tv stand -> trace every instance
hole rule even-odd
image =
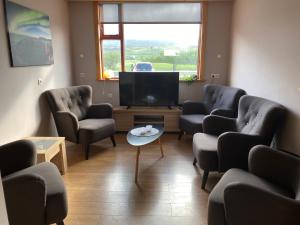
[[[175,107],[174,108],[170,107],[115,107],[114,110],[114,118],[116,123],[116,127],[117,131],[128,131],[136,126],[143,125],[156,125],[163,126],[166,132],[179,132],[178,122],[179,124],[179,118],[182,112],[179,108]]]

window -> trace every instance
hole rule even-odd
[[[119,40],[103,40],[102,43],[102,51],[103,61],[102,59],[103,67],[103,71],[106,73],[110,73],[111,77],[117,77],[118,72],[121,71],[122,71],[121,49],[121,44]]]
[[[180,72],[180,80],[191,80],[202,79],[203,73],[203,61],[205,34],[204,36],[206,12],[206,3],[106,3],[104,4],[96,4],[97,31],[96,36],[98,51],[98,79],[118,79],[118,75],[120,71],[164,71],[168,72],[173,71]]]

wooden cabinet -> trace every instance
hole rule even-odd
[[[128,109],[123,107],[114,108],[114,118],[116,123],[117,131],[128,131],[134,127],[134,126],[150,124],[153,125],[159,125],[163,126],[166,132],[179,132],[179,118],[181,114],[181,109],[175,108],[169,109],[165,107],[133,107]]]

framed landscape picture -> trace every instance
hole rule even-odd
[[[23,6],[7,0],[5,0],[6,23],[10,50],[11,66],[16,67],[36,66],[45,65],[50,65],[54,63],[53,56],[52,40],[50,26],[50,21],[49,16],[43,13]]]

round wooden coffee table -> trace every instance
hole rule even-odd
[[[161,152],[161,156],[164,157],[164,154],[162,145],[161,140],[161,136],[163,135],[164,131],[162,127],[153,127],[157,129],[158,129],[159,132],[156,134],[152,136],[136,136],[131,134],[131,129],[128,133],[127,136],[127,140],[130,145],[137,147],[136,165],[135,172],[135,183],[139,182],[138,181],[139,160],[140,153],[141,151],[141,147],[145,145],[149,144],[158,140]]]

